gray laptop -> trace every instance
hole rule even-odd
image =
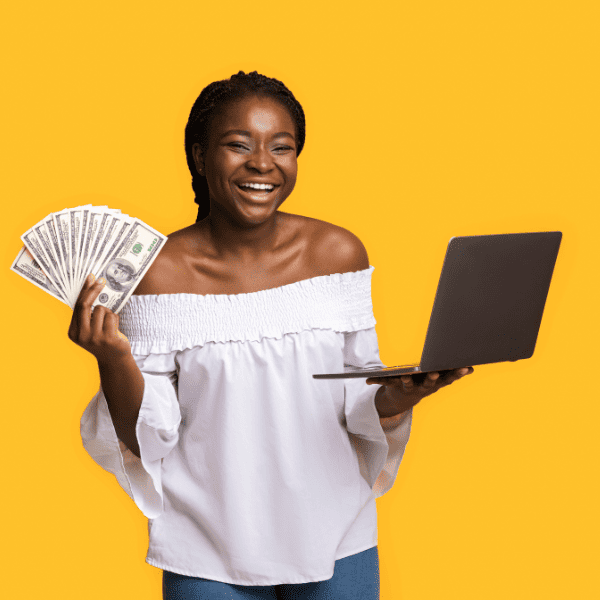
[[[345,367],[343,373],[313,374],[314,379],[396,376],[413,373],[442,372],[469,366],[526,359],[533,355],[552,276],[563,233],[557,231],[457,237],[451,238],[447,249],[430,319],[420,363],[382,368],[365,368]]]

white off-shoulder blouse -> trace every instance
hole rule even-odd
[[[166,571],[239,585],[297,584],[331,579],[335,561],[377,546],[377,516],[375,499],[392,488],[410,433],[412,410],[394,418],[380,420],[373,401],[379,385],[367,385],[364,379],[313,380],[312,374],[343,371],[344,365],[381,367],[371,299],[372,266],[362,271],[320,276],[262,291],[232,295],[175,294],[132,296],[120,315],[120,329],[128,338],[145,383],[136,429],[141,458],[134,455],[117,437],[102,390],[89,403],[80,421],[84,448],[100,466],[112,473],[149,521],[149,548],[145,562]]]

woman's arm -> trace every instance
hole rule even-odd
[[[383,386],[377,390],[375,398],[375,406],[380,418],[381,419],[395,417],[405,412],[409,408],[404,409],[403,407],[398,406],[396,402],[392,399],[389,396],[386,392],[387,387]]]
[[[140,451],[136,434],[136,426],[144,392],[144,379],[131,353],[121,361],[107,362],[98,363],[102,387],[117,436],[139,459]]]
[[[92,313],[92,304],[106,282],[102,278],[96,281],[91,274],[86,281],[77,300],[69,329],[69,339],[95,356],[98,362],[102,387],[117,436],[136,456],[141,457],[136,435],[136,426],[144,392],[144,378],[131,353],[131,348],[127,339],[118,329],[119,317],[104,306],[97,306]]]

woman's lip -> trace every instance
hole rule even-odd
[[[279,185],[280,184],[276,184],[264,182],[265,184],[270,185],[274,188],[278,187]],[[244,185],[248,183],[255,183],[253,182],[245,182],[238,184],[236,183],[235,185],[239,186],[237,187],[242,187],[242,185]],[[255,191],[261,191],[254,188],[249,188],[251,189],[255,189]],[[256,183],[258,183],[257,181]],[[243,187],[242,189],[244,189]]]
[[[279,186],[275,185],[271,191],[264,190],[260,190],[244,188],[237,184],[235,184],[239,191],[240,191],[246,196],[254,200],[263,200],[269,198],[272,193],[276,191]]]

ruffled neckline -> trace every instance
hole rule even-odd
[[[281,338],[287,334],[317,329],[350,332],[375,326],[371,297],[371,277],[374,266],[364,270],[313,277],[273,288],[240,294],[211,294],[205,295],[185,293],[145,295],[132,296],[121,311],[119,328],[128,337],[134,354],[166,353],[180,351],[213,342],[219,343],[260,341],[266,338]]]
[[[247,292],[236,294],[204,294],[180,293],[132,295],[127,302],[128,304],[137,302],[144,303],[154,303],[163,301],[168,302],[170,298],[177,297],[203,298],[217,302],[232,302],[234,298],[239,298],[243,301],[244,297],[258,297],[272,293],[285,293],[294,289],[294,286],[301,288],[307,289],[311,286],[318,286],[329,283],[348,283],[358,280],[362,280],[367,274],[369,278],[376,267],[370,266],[366,269],[352,272],[338,273],[313,277],[275,287],[253,292]]]

